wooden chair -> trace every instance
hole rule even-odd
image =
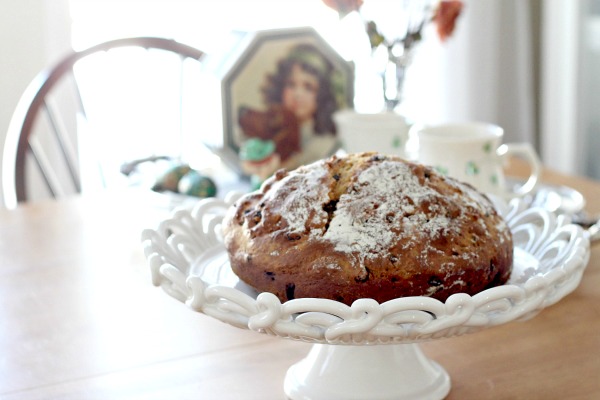
[[[3,153],[2,177],[5,205],[10,208],[33,197],[32,183],[38,193],[43,185],[50,196],[54,198],[82,191],[82,160],[90,164],[90,154],[101,140],[92,141],[84,157],[81,153],[82,133],[80,127],[89,119],[88,98],[100,98],[91,86],[95,83],[101,88],[115,82],[113,76],[124,74],[122,80],[123,84],[102,95],[116,109],[127,113],[127,108],[143,101],[153,107],[162,102],[171,102],[163,107],[179,111],[178,120],[171,126],[157,128],[165,131],[147,135],[163,134],[174,147],[185,147],[181,140],[181,134],[184,105],[184,92],[193,87],[183,82],[187,70],[200,71],[200,65],[188,66],[201,62],[204,52],[173,40],[155,37],[135,37],[109,41],[69,54],[52,67],[39,73],[26,89],[19,102],[10,122]],[[144,135],[137,132],[137,142],[116,134],[112,127],[99,135],[107,135],[109,129],[113,135],[113,143],[107,146],[109,154],[129,148],[133,157],[139,161],[181,155],[169,153],[163,146],[141,157],[139,149],[151,140],[139,139]],[[124,98],[127,84],[142,77],[138,87],[138,99],[119,106]],[[152,87],[161,85],[162,77],[174,84],[169,87],[167,95]],[[98,76],[87,75],[87,88],[82,87],[81,68],[92,72]],[[152,73],[150,64],[160,59],[168,59],[161,68]],[[149,129],[138,119],[129,130]],[[149,59],[135,68],[129,60],[139,60],[143,57]],[[108,64],[109,54],[116,54],[115,58],[116,66]],[[149,118],[161,113],[155,110],[149,110],[144,114]],[[136,161],[125,165],[123,172],[130,172]],[[99,61],[102,65],[94,69],[90,65]],[[106,177],[103,172],[98,172],[100,182]],[[38,175],[36,184],[32,182],[32,175]]]

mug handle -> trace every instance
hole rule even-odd
[[[512,155],[519,156],[525,160],[530,166],[531,170],[531,174],[525,183],[513,190],[507,190],[507,195],[512,196],[523,196],[532,191],[535,187],[541,173],[541,162],[535,150],[531,144],[527,143],[510,143],[501,145],[497,150],[497,155],[502,159]]]

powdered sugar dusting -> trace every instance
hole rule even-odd
[[[362,264],[365,258],[379,257],[386,254],[389,248],[399,235],[416,240],[426,235],[432,238],[456,228],[451,224],[451,220],[445,215],[419,211],[424,202],[432,203],[431,199],[442,196],[432,188],[421,184],[408,165],[392,161],[384,161],[372,164],[360,174],[357,182],[358,188],[351,193],[342,195],[337,205],[337,209],[328,230],[322,238],[335,243],[335,250],[348,253],[357,252]]]
[[[327,171],[323,168],[301,168],[297,171],[292,172],[279,181],[275,182],[265,197],[266,201],[272,204],[280,203],[279,210],[273,210],[285,217],[290,233],[300,233],[306,230],[311,221],[327,220],[327,214],[322,210],[322,205],[329,201],[328,192],[327,188],[323,187],[323,179],[327,176]],[[282,191],[289,190],[295,191],[296,190],[301,191],[301,195],[287,195]]]
[[[323,207],[331,201],[328,184],[328,168],[309,166],[291,172],[280,180],[275,182],[265,196],[266,201],[278,207],[273,211],[281,215],[289,233],[310,233],[310,239],[332,243],[335,251],[346,253],[357,258],[358,267],[365,271],[364,260],[387,256],[390,248],[401,239],[405,239],[405,246],[409,247],[417,241],[428,241],[453,232],[460,233],[460,224],[449,215],[440,201],[452,201],[447,196],[419,181],[419,177],[415,175],[410,165],[393,160],[382,160],[373,163],[359,173],[355,181],[350,184],[347,193],[341,195],[327,225],[328,213]],[[491,207],[483,196],[458,182],[451,183],[468,195],[460,197],[460,205],[477,209]]]

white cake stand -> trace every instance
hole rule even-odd
[[[540,208],[530,208],[523,202],[516,199],[507,204],[494,198],[497,208],[507,221],[513,233],[515,248],[515,260],[510,281],[505,285],[485,290],[473,296],[463,293],[452,295],[444,303],[428,297],[399,298],[380,304],[371,299],[359,299],[350,306],[332,300],[320,299],[297,299],[281,303],[273,293],[257,293],[240,281],[231,270],[220,233],[220,225],[225,211],[236,198],[233,194],[224,200],[209,199],[202,201],[191,211],[179,210],[153,230],[143,231],[144,250],[150,266],[154,285],[162,287],[167,294],[185,303],[192,309],[234,326],[276,336],[315,343],[307,357],[291,367],[285,377],[284,392],[291,399],[333,400],[366,399],[443,399],[451,389],[450,377],[441,366],[424,356],[417,344],[422,341],[461,335],[508,322],[530,318],[546,307],[557,302],[577,287],[589,258],[589,242],[580,227],[569,223],[568,217],[558,216]]]

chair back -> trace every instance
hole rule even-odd
[[[105,173],[108,167],[112,173],[120,169],[114,165],[137,159],[125,167],[129,170],[139,161],[168,157],[180,157],[185,144],[182,140],[186,93],[199,92],[198,86],[183,80],[193,73],[200,73],[200,63],[204,55],[203,51],[170,39],[154,37],[134,37],[107,41],[83,50],[70,53],[54,66],[39,73],[25,90],[10,121],[3,153],[2,177],[5,205],[10,208],[36,197],[46,197],[41,193],[41,186],[47,190],[47,195],[54,198],[81,192],[85,184],[85,169],[95,170],[100,185],[106,186],[111,178]],[[155,118],[169,114],[173,116],[174,122],[164,124]],[[154,140],[158,136],[164,137],[162,142]],[[197,115],[199,110],[187,110]],[[143,110],[135,115],[134,110]]]

